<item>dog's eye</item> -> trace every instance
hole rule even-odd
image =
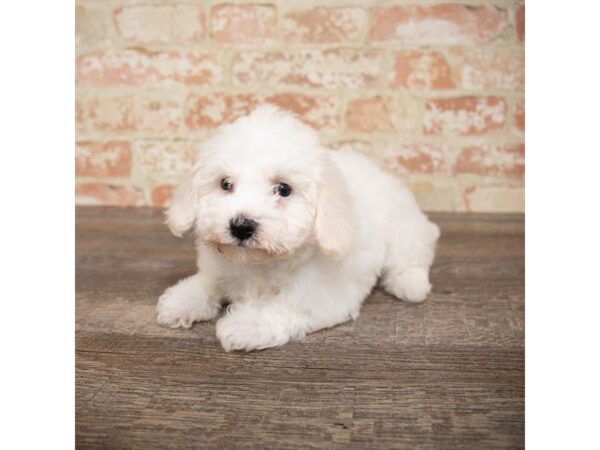
[[[221,188],[226,191],[230,191],[233,187],[233,183],[229,179],[225,178],[223,178],[220,183]]]
[[[291,186],[285,183],[280,183],[275,186],[275,193],[283,197],[287,197],[291,194],[292,190]]]

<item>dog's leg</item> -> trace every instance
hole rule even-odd
[[[218,313],[220,309],[220,305],[214,297],[212,290],[210,281],[202,273],[198,273],[180,281],[175,285],[167,289],[159,299],[156,310],[157,314],[157,322],[161,325],[166,327],[175,328],[181,327],[186,328],[190,328],[194,322],[209,320],[215,317]]]
[[[228,352],[238,350],[247,351],[258,350],[282,345],[292,340],[300,339],[308,333],[331,327],[358,317],[360,305],[370,290],[370,286],[363,290],[347,289],[332,290],[334,286],[323,283],[316,282],[312,284],[300,283],[296,287],[287,289],[272,298],[241,304],[234,304],[229,307],[227,313],[216,323],[216,334],[224,349]]]
[[[400,231],[393,236],[389,245],[387,257],[380,283],[385,290],[400,299],[415,303],[424,301],[430,292],[432,287],[429,281],[429,270],[433,261],[436,242],[439,237],[439,228],[424,217],[412,224],[407,224],[405,229]]]
[[[224,316],[216,323],[216,334],[224,349],[229,352],[236,350],[250,351],[283,345],[291,339],[294,332],[291,318],[289,314],[272,307],[261,307],[250,304],[231,304]],[[298,337],[304,335],[300,333]]]
[[[430,292],[432,287],[429,281],[429,267],[411,267],[401,271],[391,270],[384,275],[381,280],[381,284],[385,290],[400,299],[408,302],[417,303],[424,301]]]

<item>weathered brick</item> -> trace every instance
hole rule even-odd
[[[129,142],[120,141],[103,142],[76,142],[76,176],[99,176],[110,177],[129,176],[131,172],[131,165],[132,155]]]
[[[525,5],[518,5],[516,12],[516,23],[517,37],[520,42],[525,42]]]
[[[85,203],[139,205],[144,203],[144,193],[155,207],[165,207],[175,184],[192,164],[196,144],[178,139],[191,131],[209,129],[243,116],[260,103],[270,102],[289,110],[310,125],[325,131],[323,138],[330,148],[353,148],[374,157],[408,181],[423,207],[434,210],[522,210],[524,147],[521,143],[525,132],[524,69],[525,10],[523,0],[496,2],[496,6],[484,6],[485,2],[403,1],[375,2],[367,7],[365,2],[208,2],[78,1],[76,7],[77,84],[76,121],[76,177],[81,177],[77,200]],[[208,40],[217,45],[236,45],[225,53],[204,47]],[[398,133],[410,139],[396,142]],[[91,177],[107,180],[92,184]],[[446,149],[461,149],[455,156]]]
[[[94,46],[105,46],[111,44],[111,30],[113,25],[111,22],[110,15],[104,5],[92,3],[86,4],[78,3],[75,10],[75,42],[77,47]]]
[[[76,203],[80,205],[130,206],[142,206],[144,203],[144,197],[142,192],[136,189],[123,186],[116,186],[97,183],[80,184],[76,188]]]
[[[164,51],[152,52],[140,49],[98,51],[86,54],[77,57],[77,84],[84,86],[153,86],[177,83],[199,86],[212,85],[218,83],[221,78],[221,68],[216,60],[211,56],[205,53],[188,51]]]
[[[444,146],[432,144],[420,143],[412,143],[410,144],[402,144],[390,147],[385,151],[384,162],[385,166],[395,172],[404,175],[416,173],[425,174],[437,174],[446,172],[445,154],[447,150]]]
[[[304,121],[308,124],[316,128],[327,128],[332,129],[338,126],[338,101],[332,97],[326,96],[315,96],[296,93],[279,93],[266,97],[265,102],[272,103],[296,114]]]
[[[315,96],[297,93],[282,92],[265,96],[246,94],[232,95],[221,93],[201,95],[191,95],[186,102],[185,122],[190,129],[197,129],[212,128],[231,121],[249,113],[260,103],[271,103],[296,114],[308,124],[317,128],[336,128],[338,124],[338,100],[329,96]]]
[[[346,115],[346,124],[347,128],[354,131],[369,132],[387,132],[394,131],[393,114],[393,107],[391,99],[379,96],[370,98],[355,100],[349,103]]]
[[[522,186],[472,186],[465,189],[463,197],[467,211],[484,212],[524,212],[524,190]]]
[[[351,150],[368,155],[371,155],[373,150],[372,146],[372,142],[368,140],[346,139],[335,141],[327,143],[328,148],[339,150]]]
[[[76,131],[80,131],[86,119],[87,114],[86,109],[86,102],[82,100],[76,100],[75,105],[75,117]]]
[[[212,36],[215,42],[221,44],[262,44],[272,42],[276,37],[276,11],[274,5],[258,4],[220,4],[213,7],[211,11],[211,20]]]
[[[490,89],[507,90],[524,89],[525,83],[524,52],[519,50],[503,50],[484,48],[478,49],[469,49],[457,52],[457,56],[461,61],[462,70],[461,71],[462,87],[466,89],[481,90]]]
[[[393,87],[413,90],[434,89],[450,89],[456,87],[455,77],[449,64],[444,55],[438,51],[424,50],[417,50],[413,51],[405,51],[396,53],[395,57],[394,72],[391,84]]]
[[[401,5],[376,7],[372,10],[371,23],[369,38],[374,41],[393,41],[405,44],[418,45],[428,44],[443,45],[481,44],[490,41],[499,35],[507,23],[507,15],[505,11],[493,6],[477,6],[458,4],[434,4],[432,5]]]
[[[281,85],[287,87],[322,87],[332,89],[344,88],[349,89],[364,87],[376,87],[381,77],[383,62],[383,56],[380,51],[372,50],[333,49],[322,51],[310,50],[287,53],[281,52],[244,52],[236,55],[233,62],[233,78],[234,84],[243,86],[254,85],[270,86],[275,85]]]
[[[311,9],[287,12],[283,18],[281,25],[284,39],[288,42],[317,43],[331,43],[351,41],[355,41],[361,37],[366,29],[368,21],[367,13],[363,8],[351,7],[317,7]]]
[[[134,149],[136,165],[136,169],[146,180],[166,182],[165,181],[177,182],[194,163],[196,151],[196,144],[191,142],[183,141],[136,141],[134,144]]]
[[[136,126],[137,130],[145,132],[169,134],[178,132],[183,127],[183,108],[180,101],[168,98],[158,95],[152,96],[141,96],[137,99],[135,112]]]
[[[515,104],[515,112],[513,129],[518,136],[524,136],[525,130],[525,110],[524,99],[522,98]]]
[[[464,148],[458,156],[453,167],[453,172],[460,174],[465,173],[489,176],[523,178],[525,169],[525,148],[523,144],[509,145],[486,144],[477,146],[471,146]]]
[[[114,20],[118,31],[123,38],[129,41],[137,43],[166,43],[196,41],[202,40],[204,33],[204,16],[200,6],[190,5],[176,5],[130,5],[117,8],[114,12]]]
[[[506,121],[506,101],[498,97],[484,97],[468,96],[463,97],[438,99],[430,100],[426,103],[426,108],[423,119],[423,130],[425,134],[434,135],[438,134],[453,135],[478,135],[501,129]]]
[[[170,202],[174,189],[174,185],[161,185],[156,187],[152,191],[152,206],[156,208],[163,208],[168,206]]]
[[[260,102],[256,96],[249,94],[231,94],[218,93],[214,94],[193,94],[189,96],[186,102],[185,113],[185,120],[189,129],[201,129],[212,128],[231,121],[249,113]]]
[[[134,130],[135,126],[134,119],[134,105],[133,98],[129,96],[115,96],[99,95],[100,96],[81,99],[76,102],[76,123],[77,131],[81,133],[92,132],[125,132]]]

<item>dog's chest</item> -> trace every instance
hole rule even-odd
[[[222,275],[221,281],[220,285],[225,297],[232,302],[239,302],[254,301],[263,299],[267,299],[278,294],[284,286],[290,282],[291,275],[289,271],[283,269],[273,268],[265,268],[247,267],[233,269],[228,273]]]

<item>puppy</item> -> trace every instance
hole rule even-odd
[[[225,351],[252,351],[281,345],[315,331],[357,318],[362,303],[379,280],[382,287],[397,298],[410,302],[423,302],[431,289],[428,275],[440,230],[419,209],[412,194],[399,180],[384,172],[365,156],[351,151],[328,151],[320,143],[316,132],[289,113],[270,105],[261,105],[249,115],[220,128],[214,136],[201,145],[195,166],[176,189],[166,215],[169,229],[178,236],[193,228],[197,237],[198,272],[166,290],[157,304],[157,321],[162,326],[190,328],[194,322],[210,320],[217,316],[224,302],[231,303],[216,325],[217,336]]]

